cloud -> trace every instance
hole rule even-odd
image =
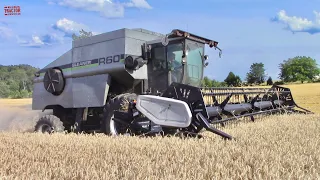
[[[131,0],[131,2],[125,3],[125,6],[130,7],[143,8],[148,9],[152,9],[152,7],[144,0]]]
[[[4,26],[0,26],[0,39],[6,39],[11,38],[14,34],[12,30],[12,29],[9,28]]]
[[[8,26],[9,24],[5,21],[0,20],[0,25]]]
[[[58,34],[53,33],[51,34],[47,34],[40,37],[41,41],[48,45],[50,45],[56,43],[63,43],[63,37],[58,35]]]
[[[26,40],[22,39],[20,36],[16,36],[18,44],[25,47],[40,48],[40,47],[49,46],[55,44],[59,44],[63,42],[63,38],[60,36],[56,34],[47,34],[40,36],[36,35],[32,35],[32,36],[30,39]]]
[[[81,29],[88,31],[89,28],[86,25],[64,18],[59,20],[53,25],[52,24],[52,28],[59,31],[64,33],[66,37],[72,37],[72,36],[73,33],[77,34]]]
[[[56,44],[60,44],[64,42],[64,38],[71,38],[73,34],[73,33],[78,35],[80,30],[82,29],[86,31],[91,31],[86,25],[70,20],[66,18],[62,18],[52,25],[51,26],[52,30],[59,32],[59,34],[55,33],[48,33],[40,36],[38,35],[34,35],[30,38],[21,38],[19,35],[17,38],[18,43],[22,46],[36,48],[53,45]],[[99,32],[92,32],[93,35],[100,34]],[[29,39],[27,40],[24,39]]]
[[[147,0],[130,0],[129,2],[123,3],[118,2],[114,2],[111,0],[49,0],[48,3],[52,5],[53,4],[77,9],[82,10],[100,13],[100,15],[101,15],[108,18],[112,18],[123,17],[124,15],[125,7],[129,7],[142,8],[151,9],[152,7],[145,1]]]
[[[289,16],[287,15],[285,10],[280,10],[282,11],[278,12],[277,16],[271,19],[271,21],[276,22],[278,22],[286,25],[285,29],[291,31],[292,33],[301,32],[305,32],[311,34],[313,34],[320,33],[320,12],[314,11],[315,19],[314,21],[309,20],[305,18],[293,16]]]
[[[90,31],[92,32],[93,36],[94,35],[100,34],[100,32],[91,31],[88,26],[85,25],[65,18],[61,18],[63,19],[58,20],[55,24],[51,26],[53,28],[51,29],[57,30],[63,33],[65,37],[72,37],[72,35],[73,33],[77,35],[78,35],[80,30]]]
[[[31,47],[36,47],[38,48],[44,45],[44,42],[42,42],[39,36],[37,36],[33,35],[31,40],[27,40],[21,39],[21,37],[20,36],[16,36],[18,44],[22,45],[20,46]]]

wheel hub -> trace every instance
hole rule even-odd
[[[42,125],[41,129],[42,133],[49,133],[50,134],[54,132],[54,128],[47,124],[43,124],[45,125]]]

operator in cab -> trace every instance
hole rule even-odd
[[[171,81],[174,82],[178,82],[178,84],[181,80],[182,74],[183,73],[182,69],[182,65],[181,60],[176,59],[176,55],[172,52],[168,52],[168,70],[171,71]]]

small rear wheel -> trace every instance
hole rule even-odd
[[[53,115],[47,115],[42,117],[41,117],[38,121],[35,126],[35,132],[47,133],[51,134],[55,132],[63,132],[64,130],[63,122],[57,117]]]

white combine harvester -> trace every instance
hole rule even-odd
[[[35,131],[48,132],[70,131],[99,132],[115,135],[128,133],[137,135],[141,134],[149,135],[161,132],[165,134],[185,133],[196,135],[203,129],[210,131],[228,139],[233,137],[215,128],[211,124],[222,123],[245,117],[251,117],[254,121],[254,115],[261,114],[270,114],[278,112],[311,112],[307,110],[297,111],[298,107],[293,100],[289,89],[277,86],[268,89],[248,88],[200,88],[205,66],[206,68],[208,56],[204,54],[205,44],[212,48],[217,48],[218,42],[208,39],[177,29],[166,35],[142,29],[122,29],[74,41],[72,49],[39,71],[34,80],[33,102],[32,109],[37,110],[53,109],[53,114],[41,117],[35,127]]]

